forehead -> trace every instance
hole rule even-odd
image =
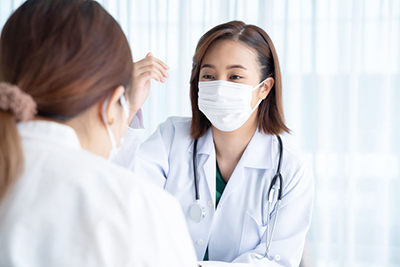
[[[248,69],[257,69],[259,64],[258,65],[257,55],[253,48],[240,41],[230,40],[218,40],[211,44],[207,50],[202,61],[202,65],[206,64],[210,64],[219,67],[225,67],[231,65],[242,65]]]

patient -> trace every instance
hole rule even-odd
[[[109,161],[119,146],[126,127],[130,111],[134,114],[143,102],[138,105],[137,90],[132,88],[133,64],[129,45],[118,23],[96,2],[80,0],[28,0],[9,18],[3,29],[0,42],[0,266],[196,266],[196,258],[179,204],[167,193],[132,175],[129,171],[115,165]]]

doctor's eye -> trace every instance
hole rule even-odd
[[[230,78],[230,79],[235,80],[243,78],[244,77],[242,77],[238,75],[232,75]]]
[[[206,74],[201,77],[204,79],[213,79],[214,77],[212,75]]]

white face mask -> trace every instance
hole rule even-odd
[[[117,148],[115,136],[112,131],[107,119],[106,112],[110,98],[109,96],[104,102],[102,108],[102,117],[106,127],[111,144],[112,148],[109,155],[108,160],[112,160],[118,152],[123,143],[123,138],[122,136],[120,140],[120,144]],[[124,95],[122,95],[119,101],[124,111],[127,121],[129,115],[129,111]]]
[[[231,82],[220,80],[215,81],[198,82],[199,89],[198,98],[198,102],[199,108],[208,119],[209,119],[213,126],[222,131],[226,131],[227,132],[236,130],[242,126],[257,108],[260,103],[261,103],[262,99],[258,101],[254,108],[251,108],[252,92],[260,87],[265,80],[255,87],[254,88],[250,85]]]

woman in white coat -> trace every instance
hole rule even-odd
[[[173,117],[161,124],[153,135],[141,145],[136,162],[130,166],[139,175],[150,179],[178,198],[186,219],[198,259],[232,262],[265,262],[266,266],[299,266],[306,234],[310,225],[313,201],[313,176],[309,165],[287,146],[283,143],[281,174],[283,178],[282,185],[277,181],[270,211],[268,212],[269,189],[278,168],[280,146],[277,135],[289,131],[284,122],[281,76],[277,54],[270,38],[263,30],[255,26],[235,21],[214,27],[200,39],[195,52],[190,87],[192,118]],[[280,185],[282,189],[278,218],[277,201]],[[133,154],[126,150],[121,153],[128,159]],[[274,232],[271,226],[276,218],[277,222]],[[271,245],[266,240],[273,233]]]
[[[146,181],[134,177],[131,172],[107,160],[119,145],[125,130],[130,107],[134,114],[141,105],[140,94],[132,86],[133,64],[129,45],[119,25],[97,2],[80,0],[28,0],[8,20],[3,29],[0,41],[0,260],[0,266],[28,266],[32,267],[59,266],[196,266],[196,258],[182,212],[177,201],[163,190]],[[154,76],[153,72],[147,72],[148,77]]]

